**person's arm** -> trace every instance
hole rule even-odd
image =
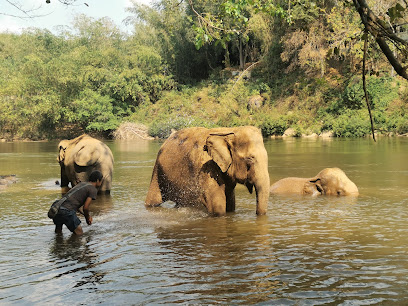
[[[84,215],[87,223],[89,225],[91,225],[93,220],[89,213],[89,208],[92,201],[92,199],[91,197],[87,197],[87,199],[85,201],[83,208]]]

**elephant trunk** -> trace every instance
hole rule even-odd
[[[266,184],[258,185],[260,184],[255,184],[256,196],[256,214],[259,215],[265,215],[267,211],[269,196],[269,182],[266,186]]]
[[[270,191],[270,178],[268,170],[268,159],[266,150],[264,150],[263,158],[261,157],[258,158],[259,162],[254,168],[254,172],[252,177],[256,193],[256,215],[265,215],[267,211],[269,199]]]

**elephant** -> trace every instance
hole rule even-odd
[[[344,171],[339,168],[325,168],[314,177],[310,178],[306,178],[290,177],[282,179],[273,184],[270,189],[270,194],[292,194],[311,195],[315,196],[322,195],[351,196],[358,196],[359,192],[356,184],[349,179],[344,172]]]
[[[103,182],[98,192],[109,194],[112,186],[113,167],[114,159],[111,151],[107,145],[100,141],[88,135],[84,134],[74,139],[68,140],[61,140],[58,146],[59,150],[58,161],[60,165],[61,173],[61,189],[66,192],[68,189],[68,185],[70,182],[72,187],[79,183],[79,182],[88,181],[90,173],[94,170],[98,170],[102,172],[103,176]]]
[[[215,216],[222,216],[229,212],[235,211],[235,187],[237,183],[245,185],[251,194],[255,186],[256,194],[256,215],[266,214],[269,196],[269,188],[270,180],[268,170],[268,158],[260,130],[251,126],[230,128],[215,128],[209,129],[201,127],[188,128],[173,132],[160,148],[153,170],[152,176],[145,203],[145,207],[155,207],[166,201],[173,201],[178,206],[204,206],[209,214]]]

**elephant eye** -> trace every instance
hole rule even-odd
[[[247,157],[246,160],[247,169],[248,171],[255,162],[255,157],[251,156]]]
[[[248,164],[252,164],[254,163],[256,159],[255,160],[255,156],[251,155],[247,157],[246,156],[246,161]]]

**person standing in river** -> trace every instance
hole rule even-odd
[[[103,177],[102,173],[96,169],[91,174],[89,178],[89,182],[82,182],[73,187],[66,195],[67,199],[62,203],[58,212],[53,219],[55,226],[55,233],[62,233],[62,228],[64,223],[71,232],[77,235],[82,235],[83,233],[81,222],[76,213],[79,209],[79,208],[83,206],[83,214],[88,225],[91,225],[93,220],[89,213],[89,208],[92,201],[96,199],[98,188],[102,185]]]

